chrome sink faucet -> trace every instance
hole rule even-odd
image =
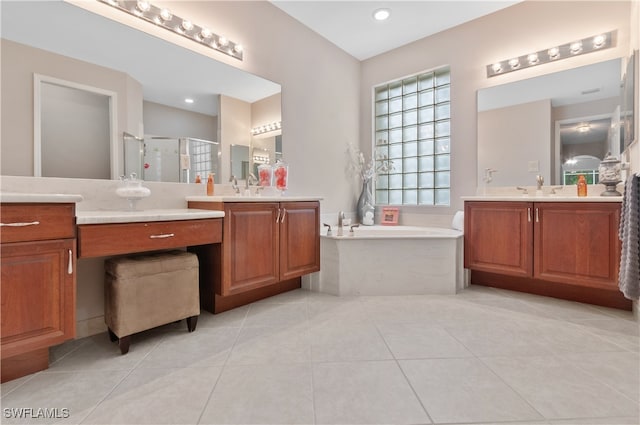
[[[541,191],[544,183],[544,179],[542,175],[537,175],[536,177],[537,187],[537,191]]]
[[[341,211],[338,214],[338,236],[343,236],[343,221],[345,218],[345,213]]]
[[[231,175],[229,181],[230,182],[232,183],[232,187],[235,193],[238,194],[240,193],[240,189],[239,189],[236,177],[233,175]]]

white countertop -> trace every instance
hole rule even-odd
[[[76,221],[78,225],[87,224],[126,223],[135,222],[160,221],[189,220],[196,219],[219,218],[224,217],[224,211],[194,209],[151,209],[147,210],[125,211],[112,210],[76,211]]]
[[[84,199],[81,195],[71,194],[50,194],[28,193],[6,192],[2,192],[0,195],[0,202],[5,203],[75,203],[80,202]]]
[[[274,196],[258,196],[222,195],[220,196],[188,196],[184,199],[188,201],[199,202],[279,202],[302,201],[318,201],[324,198],[317,196],[282,196],[278,195]]]
[[[622,196],[591,196],[583,197],[573,196],[551,195],[536,196],[534,195],[478,195],[476,196],[464,196],[460,199],[467,201],[510,201],[533,202],[622,202]]]

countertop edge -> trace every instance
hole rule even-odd
[[[196,202],[275,202],[318,201],[323,200],[323,197],[317,196],[258,196],[260,197],[253,196],[249,197],[228,195],[212,196],[201,196],[186,196],[185,198],[188,203],[189,201]]]
[[[574,202],[578,203],[589,202],[622,202],[622,196],[609,197],[593,196],[581,197],[573,196],[575,197],[559,196],[528,196],[524,195],[514,196],[506,196],[502,195],[500,196],[463,196],[460,198],[464,201],[486,201],[490,202],[492,201],[515,202]]]
[[[183,209],[165,210],[160,209],[156,210],[128,211],[105,211],[101,210],[95,211],[78,211],[76,214],[76,224],[80,225],[95,224],[130,223],[168,221],[196,220],[200,219],[223,218],[225,214],[223,211],[191,209]]]
[[[0,202],[3,203],[75,203],[83,201],[83,196],[78,194],[52,194],[32,193],[2,192],[0,195]]]

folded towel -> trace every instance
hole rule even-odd
[[[619,237],[622,242],[619,276],[619,288],[626,298],[634,300],[640,299],[640,178],[637,174],[633,174],[626,181],[621,211],[621,215],[619,233]]]
[[[457,211],[454,216],[452,222],[451,227],[456,230],[463,231],[464,229],[464,212],[462,211]]]

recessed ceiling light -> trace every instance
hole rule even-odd
[[[184,101],[185,103],[192,104],[194,103],[194,99],[190,98],[185,98]]]
[[[374,19],[378,21],[383,21],[389,18],[390,14],[390,10],[385,8],[381,8],[383,9],[377,9],[373,14]]]

